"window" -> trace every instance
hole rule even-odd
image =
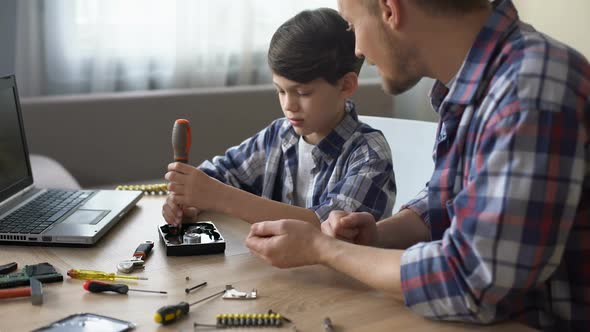
[[[336,7],[336,0],[179,0],[175,1],[157,0],[29,0],[18,2],[18,21],[17,73],[20,81],[27,80],[37,84],[24,84],[23,95],[41,95],[221,86],[270,83],[271,75],[266,62],[266,54],[271,37],[278,26],[301,10],[322,7]]]

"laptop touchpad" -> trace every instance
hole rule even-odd
[[[64,223],[71,224],[87,224],[94,225],[98,223],[106,215],[111,211],[107,210],[91,210],[79,209],[72,214],[61,223],[64,224]]]

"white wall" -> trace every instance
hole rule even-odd
[[[573,47],[590,59],[590,0],[570,0],[566,1],[544,0],[513,0],[523,21],[533,25],[536,29],[552,37]],[[394,98],[394,116],[398,118],[432,121],[437,121],[438,117],[431,109],[427,96],[433,81],[429,79],[423,79],[414,89]]]
[[[565,1],[543,0],[513,0],[519,11],[522,20],[533,25],[538,30],[573,47],[586,56],[586,58],[590,58],[590,1],[586,0],[569,0]]]

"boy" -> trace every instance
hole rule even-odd
[[[390,149],[382,133],[358,121],[354,105],[348,100],[358,87],[358,75],[363,61],[355,56],[354,33],[348,30],[348,25],[335,10],[323,8],[311,11],[303,11],[283,24],[275,33],[270,44],[268,60],[285,118],[279,119],[238,146],[229,149],[226,154],[205,162],[196,168],[186,164],[174,163],[169,165],[165,178],[169,181],[169,195],[163,207],[163,215],[168,223],[178,225],[183,216],[192,217],[200,210],[211,210],[234,216],[252,223],[264,220],[287,218],[301,219],[318,225],[327,218],[331,210],[360,211],[371,213],[377,219],[391,215],[396,192]]]

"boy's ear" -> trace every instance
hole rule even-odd
[[[341,94],[342,94],[344,98],[350,98],[356,91],[358,87],[358,75],[354,72],[349,72],[343,76],[340,80],[341,84],[340,83]]]

